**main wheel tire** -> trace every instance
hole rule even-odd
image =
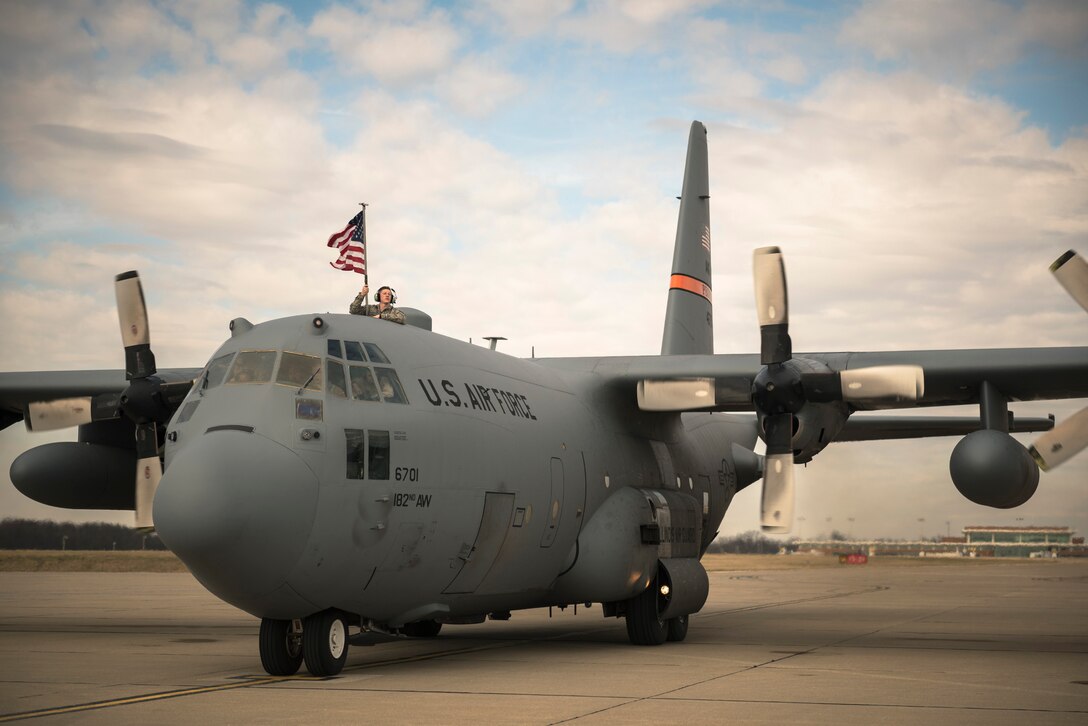
[[[667,621],[667,641],[679,642],[683,641],[686,637],[688,630],[690,615],[683,615],[672,618]]]
[[[303,646],[301,633],[292,633],[292,621],[264,618],[261,622],[259,637],[259,647],[262,666],[268,674],[275,676],[290,676],[298,671],[303,661]]]
[[[652,583],[647,589],[627,602],[626,623],[627,630],[630,641],[636,645],[661,645],[667,640],[667,624],[658,615],[658,593],[656,583]]]
[[[405,624],[402,628],[402,632],[406,635],[412,637],[432,638],[438,635],[442,627],[442,623],[434,620],[424,620]]]
[[[340,673],[347,659],[348,643],[348,628],[346,619],[342,614],[334,610],[327,610],[307,617],[303,625],[303,645],[304,659],[308,670],[312,675],[320,677],[334,676]]]

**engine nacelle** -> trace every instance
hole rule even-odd
[[[1005,432],[985,429],[970,433],[957,444],[950,458],[950,473],[957,489],[968,499],[981,505],[1005,509],[1017,507],[1028,501],[1036,491],[1039,480],[1039,470],[1026,448]]]
[[[12,482],[19,491],[31,499],[50,506],[74,509],[98,509],[135,510],[134,474],[136,463],[135,450],[82,442],[56,442],[35,447],[18,456],[11,465],[10,474]]]

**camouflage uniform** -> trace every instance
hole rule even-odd
[[[349,313],[357,315],[363,315],[372,317],[377,316],[384,320],[404,325],[406,321],[405,314],[391,305],[389,305],[383,312],[378,304],[365,305],[365,296],[359,293],[349,307]]]

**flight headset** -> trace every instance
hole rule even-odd
[[[397,301],[397,294],[395,290],[389,286],[381,286],[378,290],[376,296],[376,302],[380,302],[380,293],[383,289],[387,289],[391,292],[391,297],[390,304],[396,305]]]

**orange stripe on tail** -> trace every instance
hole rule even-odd
[[[683,290],[700,296],[712,303],[712,290],[709,286],[696,278],[680,274],[672,274],[670,281],[670,289]]]

